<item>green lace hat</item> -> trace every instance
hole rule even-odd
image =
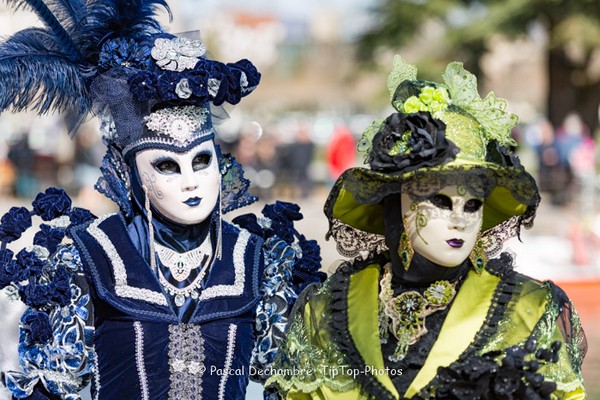
[[[388,82],[393,107],[398,111],[385,119],[374,121],[364,133],[357,150],[365,153],[370,168],[350,168],[341,175],[330,192],[324,211],[330,222],[329,236],[333,236],[344,256],[359,251],[366,234],[384,235],[382,199],[391,194],[406,193],[415,201],[424,200],[449,185],[458,185],[477,197],[484,198],[484,216],[482,229],[490,252],[507,238],[519,235],[521,226],[531,227],[540,198],[534,178],[525,170],[512,150],[517,144],[511,137],[511,130],[518,122],[517,116],[506,111],[507,102],[490,93],[482,100],[478,94],[476,77],[457,62],[450,63],[443,75],[444,84],[417,80],[417,67],[406,63],[397,55]]]

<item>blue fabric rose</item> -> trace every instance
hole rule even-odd
[[[166,71],[159,75],[157,82],[158,90],[159,95],[162,100],[175,100],[179,99],[176,90],[177,84],[179,83],[180,77],[178,73],[173,71]]]
[[[56,229],[46,224],[42,224],[39,231],[35,234],[33,244],[44,247],[48,250],[50,254],[54,253],[59,245],[63,239],[65,235],[64,231],[60,229]]]
[[[31,215],[30,211],[24,207],[13,207],[0,219],[0,240],[5,243],[9,243],[20,238],[23,232],[32,226]]]
[[[158,92],[158,82],[156,74],[150,72],[143,71],[131,76],[128,80],[131,92],[137,100],[142,101],[146,101],[155,97]]]
[[[52,282],[52,287],[51,300],[56,303],[63,307],[70,303],[71,296],[70,279],[70,275],[64,267],[58,267],[55,273],[54,278]]]
[[[227,64],[229,67],[238,69],[244,72],[248,83],[247,86],[248,89],[252,89],[260,83],[261,75],[256,68],[250,61],[246,59],[241,60],[234,63]]]
[[[232,69],[227,76],[225,81],[226,85],[221,85],[220,91],[225,89],[225,101],[229,103],[234,105],[239,103],[242,97],[241,76],[241,71],[236,69]]]
[[[17,282],[21,280],[21,270],[20,266],[18,266],[13,258],[14,254],[10,249],[4,249],[0,251],[0,289],[5,287],[14,282]]]
[[[72,203],[70,198],[63,189],[53,188],[49,188],[43,193],[39,193],[36,197],[32,204],[34,212],[38,215],[45,221],[50,221],[55,218],[59,217],[68,213]]]
[[[300,237],[299,244],[302,250],[302,259],[303,265],[308,266],[311,268],[318,269],[320,266],[322,258],[321,259],[320,248],[316,240],[307,240],[302,234]]]
[[[27,306],[38,309],[49,304],[53,293],[53,288],[46,284],[30,283],[27,285],[21,286],[19,292],[20,298]]]
[[[38,343],[44,344],[49,342],[53,336],[49,316],[44,312],[35,311],[23,314],[22,323],[26,331],[26,339],[29,344]]]
[[[16,261],[19,266],[20,266],[23,273],[22,277],[37,277],[41,275],[43,271],[45,264],[35,253],[23,249],[17,254]]]
[[[288,243],[294,242],[296,232],[293,226],[293,221],[302,219],[302,215],[299,211],[300,209],[298,205],[291,203],[277,201],[273,204],[266,205],[261,212],[271,220],[271,229],[275,234],[283,239]]]
[[[194,69],[187,73],[187,77],[189,84],[189,86],[192,91],[193,95],[199,99],[204,99],[208,98],[208,77],[206,72],[198,69]]]
[[[297,290],[296,292],[299,293],[311,283],[323,282],[328,277],[325,273],[319,271],[321,260],[320,247],[315,240],[307,240],[302,234],[299,240],[299,244],[302,250],[302,256],[294,267],[293,278],[293,283]]]
[[[256,214],[244,214],[234,218],[232,222],[244,229],[248,230],[251,233],[264,238],[265,233],[262,227],[258,224]]]
[[[111,69],[109,68],[124,66],[144,69],[151,65],[150,54],[151,50],[148,46],[140,45],[133,39],[129,39],[117,38],[119,39],[110,40],[104,43],[99,56],[99,66],[104,69]]]
[[[70,219],[70,224],[73,226],[80,225],[92,220],[96,217],[92,214],[89,210],[77,207],[74,207],[71,211],[69,215]]]
[[[225,102],[228,91],[228,82],[227,78],[229,71],[225,64],[215,61],[200,59],[195,68],[206,71],[208,78],[208,92],[212,99],[213,104],[217,106],[221,105]],[[218,87],[213,85],[218,84]]]
[[[276,201],[273,205],[266,206],[262,213],[267,213],[270,215],[264,214],[269,217],[274,214],[280,214],[293,221],[302,220],[303,216],[300,211],[300,207],[296,204],[287,202],[280,201]]]

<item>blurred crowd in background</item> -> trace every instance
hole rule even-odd
[[[244,166],[247,176],[251,181],[251,191],[265,202],[279,197],[294,200],[309,198],[314,192],[324,193],[344,170],[364,162],[356,150],[356,144],[360,139],[363,131],[376,116],[362,114],[343,118],[338,116],[290,112],[265,125],[257,121],[226,124],[219,129],[219,141],[223,151],[233,154]],[[26,199],[31,198],[49,186],[60,186],[83,201],[100,175],[99,166],[105,151],[95,121],[91,121],[82,126],[72,139],[67,136],[63,121],[58,115],[39,119],[34,117],[31,127],[0,136],[0,194]],[[516,150],[535,176],[546,201],[557,207],[575,206],[582,215],[595,212],[595,196],[600,189],[600,182],[596,176],[597,160],[595,135],[576,112],[570,112],[561,125],[555,126],[545,117],[539,116],[530,123],[517,125],[512,134],[520,145]]]
[[[288,115],[271,125],[262,125],[257,122],[250,122],[234,132],[225,128],[219,132],[219,142],[223,151],[234,155],[244,166],[246,175],[251,181],[251,191],[266,202],[278,196],[290,199],[305,199],[321,187],[330,185],[342,171],[354,165],[357,159],[355,147],[362,131],[350,128],[353,123],[326,117],[316,119],[308,116]],[[100,175],[99,166],[106,150],[100,138],[96,124],[92,121],[84,125],[71,140],[67,135],[62,120],[57,117],[44,118],[27,130],[19,130],[10,135],[0,135],[0,193],[6,196],[28,199],[50,186],[62,187],[78,198],[85,197]],[[354,123],[365,124],[365,115],[354,118]]]

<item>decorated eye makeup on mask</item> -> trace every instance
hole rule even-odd
[[[181,171],[179,165],[176,161],[169,158],[162,158],[162,157],[152,162],[152,167],[160,173],[168,175],[173,174],[180,173]]]
[[[209,152],[200,152],[192,161],[192,169],[195,171],[199,171],[207,168],[210,164],[212,160],[212,154]]]
[[[181,168],[178,161],[175,160],[170,157],[160,157],[150,163],[156,171],[162,174],[168,175],[181,173]],[[202,151],[195,156],[191,161],[192,169],[195,172],[205,169],[210,166],[211,161],[213,157],[211,151]]]
[[[429,260],[443,266],[452,267],[459,265],[468,257],[476,242],[481,227],[483,216],[483,201],[473,196],[461,186],[448,186],[424,201],[412,201],[407,194],[402,194],[402,214],[405,219],[405,230],[414,250]]]
[[[428,201],[436,207],[445,210],[453,211],[453,203],[451,198],[443,194],[439,193],[429,198]],[[478,211],[483,205],[483,200],[476,198],[465,201],[463,208],[464,212],[469,213],[474,213]]]
[[[216,204],[220,188],[220,174],[215,155],[214,142],[206,141],[187,152],[181,153],[158,149],[151,149],[139,152],[136,156],[136,165],[143,184],[148,188],[148,194],[150,202],[161,214],[172,221],[184,224],[194,224],[202,221],[209,216]],[[156,195],[161,192],[161,196]]]

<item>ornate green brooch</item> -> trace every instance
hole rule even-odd
[[[456,293],[456,282],[452,283],[445,281],[436,281],[427,288],[423,294],[416,291],[406,291],[394,297],[391,282],[392,276],[391,266],[389,262],[384,268],[384,273],[380,283],[379,323],[380,343],[387,343],[390,331],[398,341],[395,352],[387,357],[392,362],[401,361],[406,355],[410,346],[414,344],[428,332],[425,326],[426,317],[434,312],[445,309],[453,299]]]

